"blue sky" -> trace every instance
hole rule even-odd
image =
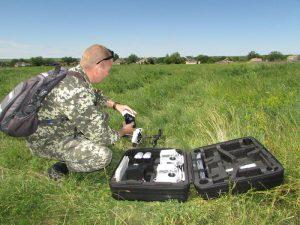
[[[178,52],[183,56],[204,54],[209,55],[246,55],[249,51],[254,50],[261,54],[267,54],[271,51],[277,50],[285,54],[300,54],[300,0],[260,0],[250,1],[236,0],[218,1],[214,0],[182,1],[173,0],[123,1],[79,1],[35,0],[21,1],[11,0],[0,2],[0,58],[26,58],[34,56],[53,57],[71,56],[79,57],[84,49],[94,43],[102,44],[113,50],[123,58],[134,52],[140,57],[155,56],[163,56],[169,53]]]

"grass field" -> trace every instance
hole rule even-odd
[[[32,156],[26,146],[24,140],[9,137],[1,133],[0,158],[0,224],[171,224],[300,224],[300,153],[299,116],[300,64],[283,64],[244,64],[222,65],[130,65],[114,66],[109,77],[102,83],[96,86],[102,89],[106,95],[119,102],[126,103],[138,112],[137,123],[149,133],[155,133],[159,127],[164,129],[164,138],[159,142],[159,146],[174,147],[188,151],[200,146],[245,136],[253,136],[263,143],[285,167],[285,183],[277,188],[265,191],[250,191],[246,194],[236,195],[228,194],[214,200],[207,201],[199,197],[192,186],[188,201],[182,204],[175,201],[155,202],[116,201],[110,196],[109,179],[123,152],[131,146],[128,140],[122,140],[112,147],[114,153],[112,163],[104,170],[88,174],[72,174],[58,183],[47,178],[46,171],[53,161]],[[20,68],[0,69],[0,99],[4,96],[20,81],[49,68],[37,67],[35,68]],[[111,127],[118,129],[124,119],[115,112],[111,111]]]

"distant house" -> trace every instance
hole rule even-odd
[[[231,59],[226,58],[224,59],[215,63],[220,64],[228,64],[234,62],[230,60]]]
[[[249,62],[254,63],[256,63],[263,62],[262,58],[251,58],[249,61]]]
[[[288,56],[287,59],[288,62],[299,62],[300,60],[300,55],[290,55],[292,56]]]
[[[196,64],[200,64],[201,62],[194,59],[187,59],[185,62],[185,64],[190,64],[188,65]]]
[[[138,64],[149,64],[148,59],[146,58],[144,58],[139,60],[135,63]]]
[[[113,63],[114,65],[118,65],[126,63],[124,62],[126,61],[120,58],[116,59]]]
[[[30,63],[22,62],[18,62],[13,66],[16,67],[23,67],[30,66]]]

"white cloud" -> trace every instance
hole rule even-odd
[[[17,42],[13,41],[5,40],[0,39],[0,46],[4,46],[14,48],[29,48],[30,46],[30,45]]]
[[[68,56],[79,57],[81,52],[77,49],[70,47],[59,47],[52,45],[39,45],[23,43],[10,40],[6,40],[0,39],[0,58],[27,58],[39,56],[46,57],[59,57]]]

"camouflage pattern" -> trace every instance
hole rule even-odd
[[[41,109],[38,114],[40,120],[60,118],[65,115],[69,120],[59,123],[55,123],[51,125],[40,125],[34,134],[26,138],[28,146],[33,154],[43,157],[56,159],[66,161],[69,171],[86,172],[101,169],[109,164],[112,156],[111,150],[107,146],[117,141],[119,137],[118,132],[110,128],[108,124],[109,119],[108,114],[102,111],[106,106],[107,98],[100,92],[95,93],[90,82],[80,65],[69,70],[80,73],[83,79],[73,76],[68,76],[48,94],[42,103]]]

